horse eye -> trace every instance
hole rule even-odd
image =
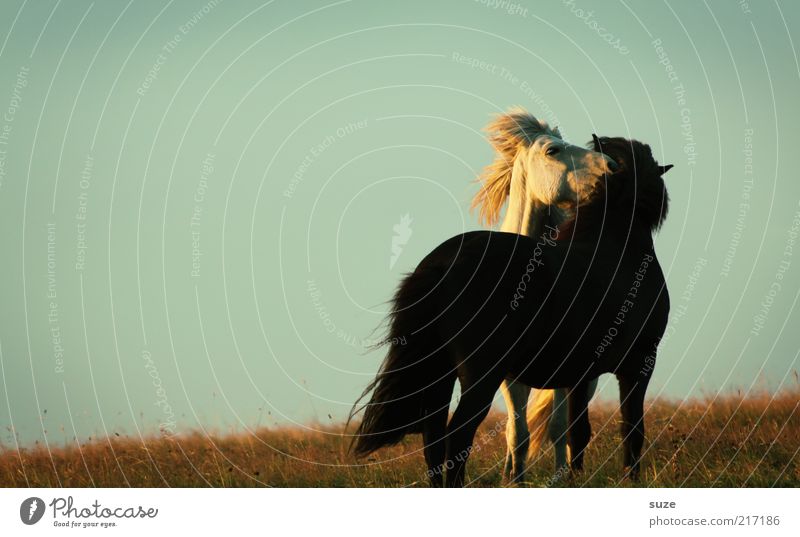
[[[551,146],[546,150],[545,154],[548,156],[552,156],[557,154],[560,152],[560,148],[557,146]]]

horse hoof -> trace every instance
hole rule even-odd
[[[640,472],[638,468],[626,467],[624,469],[624,475],[625,479],[635,482],[640,482]]]

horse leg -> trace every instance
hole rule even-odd
[[[450,402],[456,375],[448,375],[427,388],[425,394],[425,407],[427,411],[423,424],[423,433],[424,454],[428,469],[428,475],[432,487],[442,487],[444,483],[444,465],[446,453],[445,435]]]
[[[506,426],[506,433],[507,449],[503,475],[504,479],[511,483],[517,483],[523,481],[528,452],[530,436],[526,420],[528,398],[530,393],[530,388],[522,383],[506,380],[501,384],[501,390],[506,404],[508,415]]]
[[[618,374],[620,394],[622,421],[621,432],[623,440],[623,454],[625,471],[627,476],[634,480],[639,478],[641,450],[644,442],[645,434],[643,415],[644,399],[650,377],[642,376],[636,378],[632,375],[626,375]]]
[[[548,428],[548,436],[554,447],[555,465],[555,471],[557,475],[568,464],[567,455],[568,417],[567,392],[566,388],[554,389],[553,400],[553,409]]]
[[[460,400],[447,427],[446,450],[446,459],[445,466],[447,468],[446,481],[446,487],[463,487],[466,463],[473,448],[474,436],[478,427],[488,414],[496,391],[500,382],[492,383],[487,379],[483,379],[478,383],[474,384],[464,390],[465,383],[462,382],[462,392]]]
[[[510,480],[513,473],[514,445],[511,439],[516,437],[516,425],[513,418],[514,410],[513,400],[510,391],[511,380],[504,380],[501,386],[501,391],[505,401],[508,416],[506,423],[506,438],[507,448],[502,473],[503,480]]]
[[[549,430],[549,436],[554,446],[555,458],[555,468],[557,474],[563,469],[568,467],[569,449],[567,443],[568,412],[567,407],[567,389],[556,389],[555,394],[553,417]],[[598,382],[597,377],[588,382],[587,387],[587,404],[595,394]]]
[[[587,400],[590,402],[596,392],[598,384],[599,377],[595,378],[588,382],[587,387]]]
[[[568,440],[571,458],[571,469],[576,472],[582,471],[583,467],[583,463],[584,451],[589,442],[591,435],[591,428],[589,420],[588,411],[587,382],[582,382],[572,388],[568,396],[568,407],[569,419]]]

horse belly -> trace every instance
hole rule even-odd
[[[531,387],[541,389],[552,389],[573,386],[578,383],[596,377],[594,363],[586,356],[576,355],[565,358],[566,352],[540,352],[531,361],[513,369],[509,377],[517,380]]]

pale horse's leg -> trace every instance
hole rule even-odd
[[[524,476],[525,468],[528,451],[529,433],[526,418],[527,403],[530,392],[530,388],[522,383],[505,380],[501,386],[501,391],[505,400],[508,414],[506,429],[507,450],[503,474],[504,479],[512,483],[522,482]]]
[[[555,462],[555,469],[556,473],[563,469],[568,467],[568,458],[567,433],[569,423],[568,418],[567,389],[562,388],[554,390],[554,394],[553,413],[549,424],[548,435],[554,446]],[[591,400],[597,388],[598,379],[596,378],[588,383],[587,390],[587,400]]]

